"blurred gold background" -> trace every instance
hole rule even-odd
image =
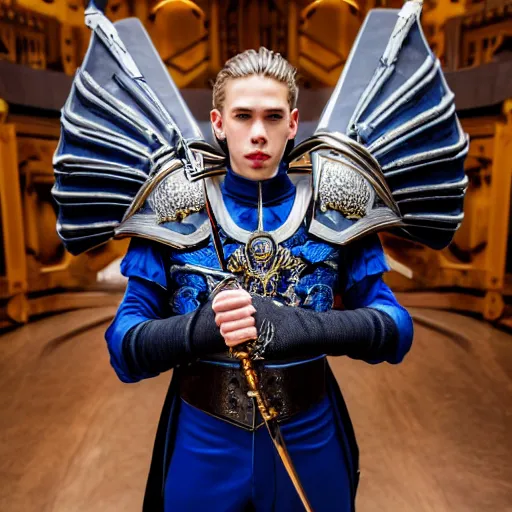
[[[55,231],[56,216],[50,193],[53,182],[52,158],[59,136],[59,112],[69,91],[71,78],[87,50],[89,31],[84,25],[84,3],[79,0],[0,0],[0,234],[3,249],[0,253],[0,327],[25,323],[38,314],[110,303],[105,290],[94,288],[97,273],[125,252],[127,241],[112,242],[76,258],[66,253]],[[422,18],[424,32],[445,69],[450,86],[455,90],[459,116],[472,141],[466,167],[470,182],[465,208],[465,219],[451,246],[439,253],[385,234],[382,238],[395,270],[387,278],[401,299],[405,306],[422,306],[470,311],[506,325],[512,324],[508,301],[512,293],[512,253],[509,257],[510,236],[509,227],[512,162],[512,0],[425,0]],[[142,20],[169,71],[186,98],[194,98],[193,113],[202,120],[207,120],[211,81],[227,58],[245,49],[263,45],[283,54],[299,69],[304,95],[301,106],[307,120],[314,121],[320,114],[330,89],[335,85],[366,13],[373,8],[400,8],[403,0],[338,0],[294,1],[170,0],[166,1],[112,0],[105,13],[113,21],[134,15]]]

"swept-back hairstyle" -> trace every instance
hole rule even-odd
[[[260,47],[258,51],[251,49],[238,54],[227,61],[224,67],[218,74],[215,81],[213,89],[213,108],[222,111],[225,99],[225,86],[227,81],[231,79],[247,77],[253,75],[258,75],[272,78],[287,85],[288,89],[288,102],[291,110],[296,107],[298,95],[297,74],[297,70],[284,58],[278,53],[276,53],[264,47]]]

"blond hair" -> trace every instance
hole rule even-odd
[[[297,70],[284,58],[278,53],[276,53],[264,47],[260,47],[258,51],[251,49],[238,54],[227,61],[223,69],[218,73],[213,88],[213,108],[221,110],[224,104],[225,98],[225,86],[227,81],[231,79],[247,77],[253,75],[258,75],[272,78],[287,85],[288,89],[288,102],[291,110],[296,107],[298,95],[298,88],[296,76]]]

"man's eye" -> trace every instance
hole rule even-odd
[[[249,114],[245,114],[239,113],[241,114],[236,114],[235,118],[236,117],[238,119],[249,119]]]
[[[279,120],[283,119],[283,116],[279,114],[271,114],[270,116],[269,114],[269,119],[274,120]]]

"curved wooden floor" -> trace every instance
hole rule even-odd
[[[480,321],[454,314],[415,309],[416,335],[412,351],[400,366],[370,365],[341,358],[331,362],[346,397],[360,442],[362,474],[357,512],[451,512],[456,511],[501,512],[512,511],[512,337]],[[120,384],[110,367],[103,333],[114,311],[115,307],[76,311],[44,319],[2,336],[0,342],[0,511],[11,512],[139,512],[156,425],[169,379],[168,375],[133,385]]]

